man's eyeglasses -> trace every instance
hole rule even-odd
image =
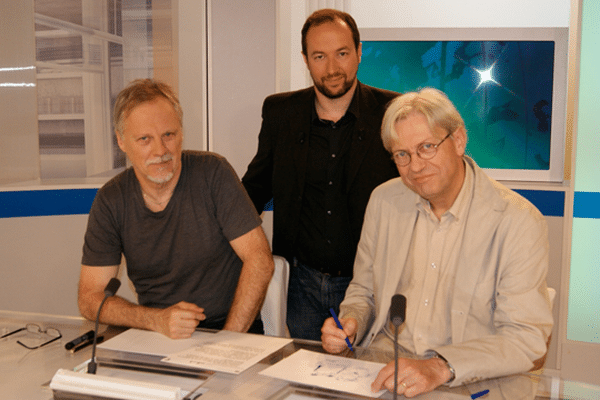
[[[452,135],[452,133],[448,133],[438,144],[434,144],[427,142],[421,143],[417,149],[416,153],[421,159],[426,160],[432,159],[437,153],[438,148],[446,139]],[[405,150],[401,150],[396,152],[391,156],[393,160],[397,166],[402,167],[407,166],[411,161],[411,154]]]
[[[36,334],[40,335],[45,334],[51,337],[51,339],[40,344],[35,346],[32,346],[25,344],[19,340],[16,342],[26,348],[31,350],[39,348],[58,340],[62,338],[62,334],[58,329],[51,327],[45,328],[47,329],[42,329],[39,325],[35,324],[28,324],[24,327],[20,328],[8,333],[1,336],[0,339],[4,338],[25,330],[30,333]]]

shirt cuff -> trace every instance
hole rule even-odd
[[[452,365],[441,355],[434,351],[429,352],[430,358],[438,358],[443,361],[446,365],[451,374],[451,376],[449,380],[444,383],[444,385],[449,385],[456,378],[456,374],[454,369]]]

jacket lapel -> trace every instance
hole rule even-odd
[[[310,128],[311,126],[311,117],[315,99],[314,88],[310,87],[303,92],[295,103],[296,107],[289,119],[289,136],[290,156],[293,157],[297,177],[296,181],[298,184],[301,192],[304,187],[305,181],[308,158]]]
[[[365,86],[358,82],[357,91],[358,110],[360,114],[357,118],[356,134],[352,136],[351,146],[349,154],[348,171],[346,182],[346,191],[349,191],[361,167],[365,157],[369,149],[377,138],[380,127],[376,120],[377,112],[368,106],[375,103],[375,99],[372,98],[372,93],[365,88]]]
[[[466,163],[474,166],[474,183],[475,191],[469,211],[464,233],[457,272],[454,280],[461,283],[455,286],[453,296],[451,312],[452,339],[454,343],[463,341],[467,319],[473,296],[481,268],[487,267],[485,258],[487,253],[481,250],[488,248],[493,239],[496,227],[501,222],[502,212],[506,205],[501,197],[497,195],[489,179],[480,168],[473,164],[471,158],[465,157]],[[483,224],[485,228],[481,229]]]
[[[394,248],[394,254],[402,255],[404,259],[399,258],[395,259],[389,258],[389,254],[385,260],[376,259],[373,266],[375,293],[381,293],[381,296],[375,295],[375,302],[376,318],[369,331],[363,339],[362,345],[369,345],[374,338],[387,322],[388,313],[391,303],[391,298],[396,293],[411,246],[414,227],[419,212],[414,205],[419,197],[412,191],[409,196],[404,193],[411,190],[403,185],[395,201],[396,206],[393,211],[396,215],[392,214],[386,216],[385,220],[380,220],[377,232],[378,240],[386,240],[385,247]],[[402,224],[396,224],[399,220]]]

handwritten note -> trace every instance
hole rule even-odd
[[[385,391],[384,389],[374,394],[371,390],[371,384],[385,364],[364,361],[308,351],[301,349],[274,365],[260,372],[260,374],[288,381],[370,397],[375,398],[381,396]]]

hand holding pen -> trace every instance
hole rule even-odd
[[[357,323],[355,319],[351,318],[339,320],[333,309],[329,309],[333,317],[326,320],[321,330],[322,334],[322,343],[325,350],[330,353],[337,354],[348,348],[354,352],[351,341],[355,335],[357,330]]]

